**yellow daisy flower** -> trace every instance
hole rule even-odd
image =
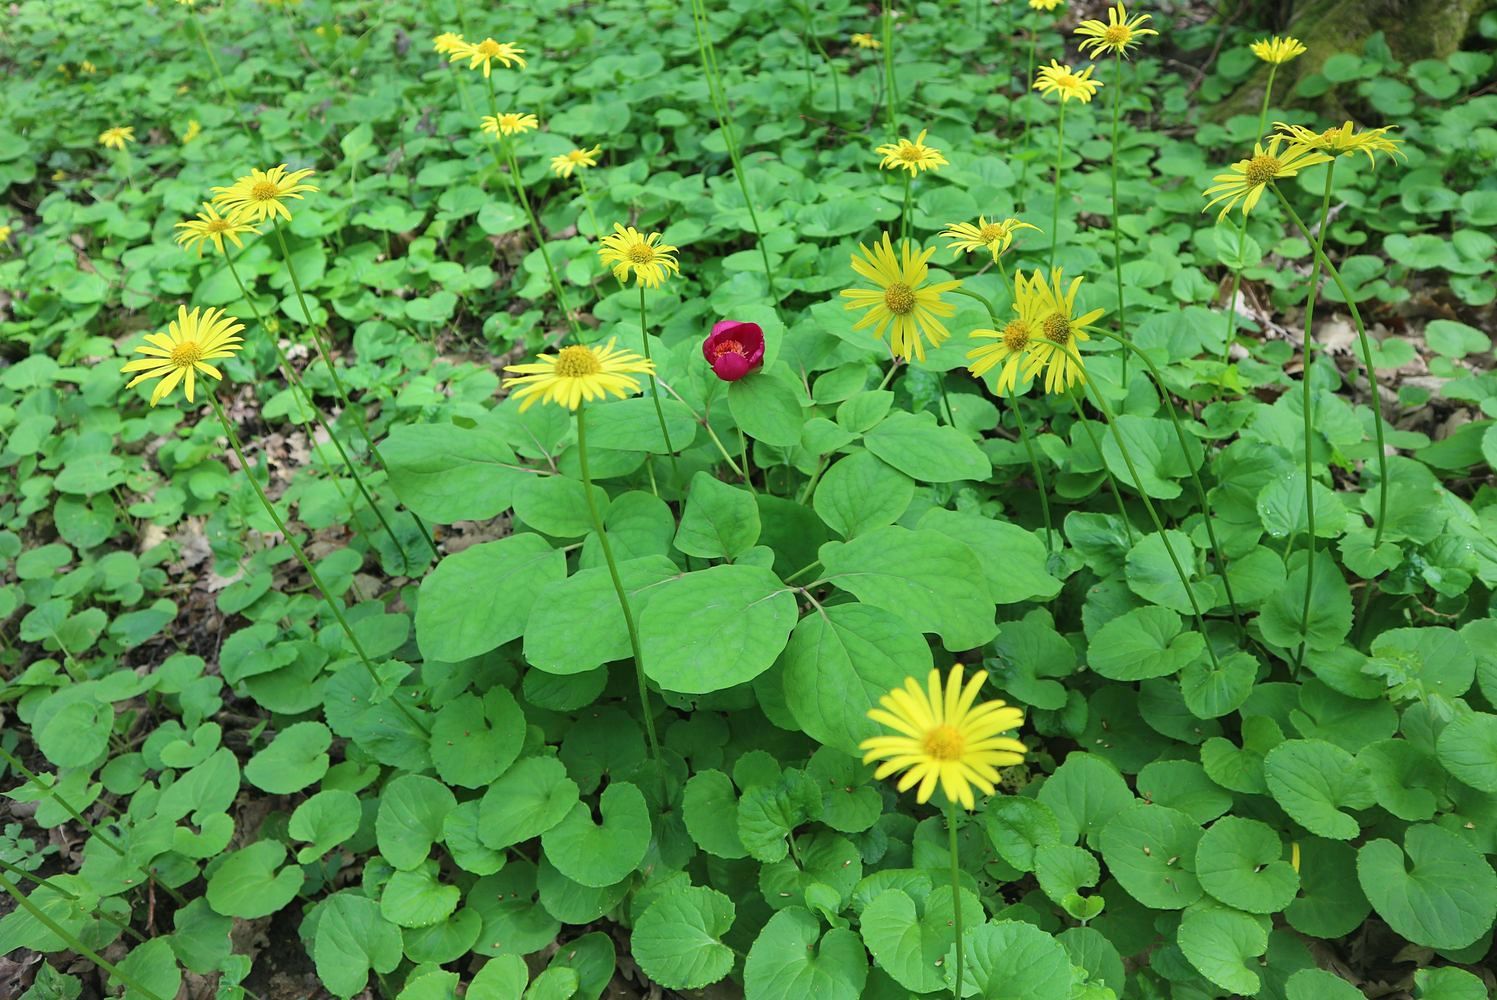
[[[1316,164],[1328,162],[1332,158],[1306,145],[1295,143],[1281,154],[1280,149],[1285,140],[1284,136],[1276,135],[1271,138],[1267,150],[1260,144],[1255,144],[1254,155],[1231,165],[1229,172],[1216,175],[1212,186],[1205,190],[1204,195],[1209,197],[1214,195],[1202,211],[1208,210],[1218,202],[1225,202],[1219,216],[1220,222],[1240,200],[1244,217],[1252,210],[1261,198],[1267,184],[1277,179],[1295,176],[1299,170]]]
[[[640,391],[640,384],[633,374],[654,374],[653,362],[631,352],[615,348],[615,339],[611,339],[602,347],[575,345],[564,347],[555,355],[540,355],[534,362],[506,366],[505,371],[520,373],[503,381],[504,387],[515,387],[513,395],[521,400],[520,411],[524,411],[538,401],[556,404],[575,411],[582,402],[605,399],[609,393],[621,399]]]
[[[123,151],[128,143],[136,142],[132,126],[116,126],[107,129],[98,136],[98,143],[105,147]]]
[[[1079,317],[1074,316],[1075,301],[1083,278],[1078,277],[1062,292],[1062,269],[1055,269],[1048,279],[1036,269],[1028,287],[1035,300],[1033,307],[1038,318],[1038,335],[1029,348],[1029,358],[1024,375],[1032,379],[1042,370],[1046,370],[1045,391],[1050,394],[1067,389],[1074,383],[1085,383],[1085,370],[1075,343],[1090,339],[1086,329],[1104,314],[1104,309],[1095,309]]]
[[[905,169],[913,176],[924,170],[930,170],[949,164],[939,150],[923,145],[928,130],[922,130],[913,141],[902,137],[895,143],[888,143],[876,147],[875,152],[882,155],[881,168],[890,170]]]
[[[613,233],[602,238],[598,253],[603,263],[612,267],[614,276],[621,282],[626,282],[632,270],[638,283],[651,288],[659,287],[670,274],[679,274],[679,265],[675,257],[677,247],[659,242],[662,238],[659,233],[642,234],[634,228],[615,223]]]
[[[455,62],[465,59],[469,60],[469,69],[475,69],[482,65],[483,75],[486,79],[490,76],[492,61],[498,61],[506,68],[516,65],[523,69],[528,65],[522,55],[527,51],[510,43],[500,43],[491,38],[486,38],[478,43],[459,42],[449,50],[451,55],[450,61]]]
[[[867,309],[867,313],[853,326],[854,331],[874,325],[874,335],[881,339],[888,327],[892,354],[900,358],[925,360],[925,348],[922,337],[936,348],[950,336],[938,317],[954,316],[955,306],[942,300],[940,295],[960,286],[959,279],[925,285],[928,274],[927,262],[935,250],[934,246],[923,251],[902,240],[900,257],[895,256],[889,234],[884,232],[881,241],[870,248],[860,244],[861,257],[853,255],[851,265],[858,274],[878,287],[874,289],[844,289],[840,295],[850,300],[844,305],[847,310]]]
[[[181,144],[186,145],[198,138],[202,131],[201,123],[195,119],[190,119],[187,126],[180,139]]]
[[[1152,16],[1148,14],[1138,15],[1130,19],[1122,2],[1118,2],[1115,7],[1108,9],[1108,21],[1104,24],[1101,20],[1091,19],[1082,21],[1074,32],[1086,39],[1079,44],[1080,51],[1096,59],[1104,52],[1112,52],[1127,56],[1129,47],[1145,36],[1159,34],[1155,30],[1142,27]]]
[[[302,199],[302,192],[317,192],[319,188],[301,182],[315,172],[310,168],[287,173],[285,163],[265,171],[255,168],[250,174],[237,178],[232,185],[225,187],[213,187],[213,204],[226,211],[232,216],[240,216],[242,221],[257,222],[283,217],[289,222],[292,217],[283,200],[289,198]]]
[[[971,332],[970,337],[974,339],[993,339],[995,343],[978,346],[967,353],[970,363],[968,367],[973,376],[980,378],[1001,363],[1003,367],[995,386],[997,394],[1006,395],[1014,389],[1019,375],[1021,362],[1026,358],[1034,338],[1041,335],[1044,302],[1032,283],[1019,271],[1014,276],[1015,295],[1013,305],[1015,316],[1001,331],[978,329]]]
[[[149,397],[153,408],[185,378],[184,388],[187,401],[193,403],[195,373],[200,372],[220,381],[223,377],[217,368],[207,362],[211,360],[230,357],[242,347],[242,338],[236,335],[244,326],[218,309],[188,311],[185,306],[179,306],[177,319],[171,322],[167,333],[146,334],[147,346],[136,347],[135,352],[149,356],[127,362],[121,372],[141,372],[125,386],[131,388],[145,380],[163,378]]]
[[[7,224],[0,224],[0,243],[8,242],[13,231],[11,226]]]
[[[232,213],[227,217],[220,216],[211,203],[203,203],[203,212],[198,214],[196,218],[175,224],[175,228],[184,230],[176,235],[176,240],[184,249],[196,247],[197,253],[201,257],[204,243],[211,242],[220,254],[225,253],[224,238],[230,239],[236,248],[243,248],[239,236],[246,233],[258,235],[260,231],[240,216]]]
[[[1024,229],[1039,231],[1037,226],[1012,218],[990,222],[980,215],[976,224],[966,223],[951,223],[940,235],[954,240],[947,247],[953,251],[953,259],[965,253],[984,249],[990,252],[995,263],[1001,254],[1007,251],[1012,244],[1017,231]]]
[[[575,170],[594,167],[601,152],[601,146],[596,146],[591,149],[574,149],[567,153],[553,157],[550,162],[551,170],[559,177],[570,178]]]
[[[433,50],[442,54],[451,54],[460,46],[464,44],[463,34],[451,32],[445,32],[440,34],[433,39]]]
[[[79,70],[84,75],[94,75],[97,71],[97,67],[90,60],[84,60],[80,63]]]
[[[526,113],[502,113],[497,116],[489,115],[482,116],[481,129],[486,133],[508,136],[515,135],[538,128],[538,120],[535,115]]]
[[[1042,95],[1058,94],[1062,103],[1074,98],[1088,104],[1096,92],[1103,85],[1101,81],[1090,79],[1095,67],[1090,65],[1078,73],[1069,66],[1065,66],[1053,59],[1050,66],[1040,68],[1033,88],[1039,90]]]
[[[869,33],[855,33],[850,36],[851,44],[864,49],[870,49],[875,50],[882,48],[882,42]]]
[[[861,742],[865,764],[882,761],[875,772],[876,780],[904,771],[896,787],[901,793],[918,784],[917,803],[926,803],[938,784],[947,800],[969,811],[975,809],[974,785],[986,795],[994,795],[1000,768],[1021,763],[1028,748],[1014,738],[1002,735],[1023,725],[1023,711],[998,699],[974,705],[988,674],[980,669],[963,685],[963,666],[953,666],[944,687],[938,669],[931,670],[924,690],[913,677],[880,699],[881,708],[870,709],[867,717],[898,734],[870,738]]]
[[[1029,5],[1032,9],[1048,11],[1054,11],[1063,0],[1029,0]]]
[[[1251,43],[1250,48],[1253,55],[1265,62],[1277,65],[1285,63],[1305,53],[1307,49],[1301,42],[1291,36],[1269,38]]]
[[[1376,164],[1374,153],[1381,152],[1393,157],[1406,156],[1398,147],[1404,140],[1385,136],[1394,126],[1388,126],[1357,132],[1349,120],[1342,125],[1318,132],[1301,126],[1275,123],[1281,137],[1292,143],[1297,143],[1319,151],[1340,155],[1350,155],[1360,152],[1366,153],[1372,165]]]

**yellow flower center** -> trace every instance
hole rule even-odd
[[[555,373],[558,378],[577,378],[599,374],[602,370],[602,366],[594,352],[585,346],[574,345],[563,348],[559,353],[555,363]]]
[[[477,46],[477,53],[488,58],[492,58],[500,54],[501,48],[499,44],[491,40],[486,39]]]
[[[178,343],[174,346],[171,353],[171,361],[177,368],[185,368],[199,363],[203,357],[203,351],[195,341],[189,340]]]
[[[229,219],[220,217],[208,220],[204,223],[204,231],[210,234],[227,232],[230,228],[231,224]]]
[[[1278,158],[1265,154],[1257,154],[1249,161],[1244,171],[1245,177],[1248,183],[1255,186],[1265,184],[1277,177],[1281,169],[1281,163]]]
[[[1124,46],[1131,40],[1132,30],[1123,24],[1111,24],[1106,28],[1103,38],[1106,45],[1116,48]]]
[[[915,294],[908,284],[896,281],[887,286],[884,293],[884,301],[886,306],[891,312],[901,315],[908,314],[915,306]]]
[[[251,198],[256,201],[275,201],[279,194],[278,186],[273,182],[267,180],[256,183],[251,190]]]
[[[1042,328],[1045,337],[1054,344],[1064,347],[1069,343],[1071,335],[1071,326],[1068,318],[1058,313],[1053,313],[1044,320]]]
[[[993,222],[983,225],[979,231],[979,240],[985,244],[990,243],[1002,237],[1006,234],[1006,227],[1001,223]]]
[[[910,163],[919,163],[924,157],[924,148],[914,144],[905,144],[896,149],[896,156],[905,162]]]
[[[965,748],[966,740],[957,729],[949,725],[940,725],[926,734],[923,739],[923,748],[933,758],[939,761],[951,761],[960,759]]]
[[[637,265],[652,263],[656,258],[655,250],[649,245],[645,243],[636,243],[628,248],[627,255],[630,261]]]
[[[1023,350],[1027,346],[1031,336],[1029,324],[1022,320],[1014,320],[1009,322],[1003,331],[1003,341],[1008,350],[1016,353]]]

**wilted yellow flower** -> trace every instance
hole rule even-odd
[[[850,36],[851,43],[858,47],[866,49],[881,49],[882,42],[869,33],[855,33]]]
[[[195,140],[201,133],[202,127],[199,121],[195,119],[190,119],[188,124],[179,141],[184,145],[188,144]]]
[[[1022,711],[998,699],[974,705],[988,674],[980,669],[963,685],[963,668],[959,663],[952,668],[944,686],[938,670],[931,669],[924,690],[913,677],[880,699],[881,708],[868,710],[868,718],[898,733],[863,740],[864,764],[881,761],[874,775],[877,780],[904,771],[896,787],[901,793],[918,784],[917,803],[926,803],[938,784],[948,801],[970,811],[976,807],[972,786],[991,796],[1000,777],[998,768],[1021,763],[1028,747],[1012,737],[1000,735],[1017,729],[1023,722]]]
[[[249,175],[241,176],[230,186],[213,188],[213,204],[244,221],[257,222],[282,217],[289,221],[292,217],[283,200],[289,198],[302,199],[302,192],[316,192],[319,188],[300,182],[315,172],[310,168],[287,173],[285,163],[265,171],[255,168]]]
[[[259,230],[244,219],[233,213],[226,217],[220,216],[211,203],[203,203],[203,212],[198,214],[195,219],[179,222],[173,227],[184,231],[177,234],[176,241],[185,249],[195,247],[200,257],[205,243],[211,242],[220,254],[225,252],[223,240],[226,236],[237,248],[242,248],[241,234],[259,234]]]
[[[881,241],[870,248],[860,244],[861,257],[853,254],[850,264],[860,276],[878,286],[873,289],[845,289],[840,294],[849,300],[844,307],[849,310],[867,309],[867,313],[853,326],[854,331],[874,325],[874,335],[881,339],[888,328],[892,355],[900,358],[925,360],[925,348],[922,337],[938,348],[950,335],[938,317],[951,317],[955,312],[955,306],[942,300],[941,295],[960,286],[959,279],[925,285],[928,274],[927,262],[935,250],[934,246],[923,251],[902,240],[900,257],[895,255],[889,234],[884,232]]]
[[[575,170],[588,168],[596,166],[598,156],[601,154],[601,146],[596,146],[591,149],[574,149],[567,153],[553,157],[550,162],[552,171],[559,177],[570,178]]]
[[[525,50],[510,43],[500,43],[491,38],[486,38],[478,43],[459,42],[450,49],[452,63],[468,58],[470,69],[476,69],[481,65],[485,79],[490,76],[492,61],[498,61],[506,68],[516,64],[523,69],[528,65],[523,57]]]
[[[984,249],[990,252],[995,263],[1001,254],[1011,246],[1016,232],[1023,229],[1039,231],[1037,226],[1012,218],[990,222],[980,215],[976,224],[966,223],[952,223],[940,234],[954,241],[947,246],[953,251],[953,259],[964,253]]]
[[[1225,202],[1219,216],[1219,222],[1240,200],[1244,217],[1252,210],[1261,198],[1267,184],[1277,179],[1291,177],[1306,167],[1330,161],[1330,157],[1306,145],[1295,143],[1281,154],[1279,149],[1285,140],[1284,136],[1272,136],[1267,150],[1260,144],[1255,144],[1254,155],[1231,165],[1228,172],[1216,175],[1212,186],[1204,191],[1205,196],[1213,196],[1202,211],[1205,211],[1220,202]]]
[[[508,136],[515,135],[538,128],[538,120],[535,115],[524,113],[502,113],[496,116],[490,115],[483,116],[481,127],[485,133]]]
[[[1048,11],[1052,11],[1056,9],[1063,0],[1029,0],[1029,5],[1032,9]]]
[[[1385,136],[1394,126],[1388,126],[1357,132],[1349,120],[1342,125],[1318,132],[1301,126],[1275,123],[1281,137],[1291,142],[1300,144],[1316,150],[1341,155],[1352,155],[1358,152],[1366,153],[1371,163],[1376,164],[1374,153],[1381,152],[1393,157],[1406,156],[1398,147],[1404,140]]]
[[[923,145],[928,130],[922,130],[913,141],[902,137],[895,143],[887,143],[876,147],[875,152],[883,156],[880,167],[891,170],[902,169],[908,170],[912,176],[923,170],[931,170],[949,163],[937,149]]]
[[[638,283],[651,288],[660,286],[671,273],[679,274],[679,266],[675,257],[677,247],[660,242],[662,238],[659,233],[642,234],[634,228],[614,223],[614,233],[603,237],[598,252],[602,261],[612,267],[614,275],[620,282],[626,282],[632,270]]]
[[[1251,43],[1250,48],[1253,55],[1265,62],[1277,65],[1285,63],[1308,51],[1301,42],[1290,36],[1281,37],[1273,36],[1272,38]]]
[[[1090,65],[1078,73],[1069,66],[1065,66],[1053,59],[1050,66],[1040,68],[1033,87],[1040,91],[1042,95],[1058,94],[1063,103],[1074,98],[1088,104],[1096,92],[1103,85],[1101,81],[1090,79],[1095,67]]]
[[[1129,46],[1135,44],[1141,38],[1148,35],[1156,35],[1157,31],[1142,26],[1152,18],[1147,14],[1138,15],[1130,19],[1123,3],[1119,1],[1114,8],[1108,8],[1108,20],[1105,24],[1099,20],[1091,19],[1082,21],[1075,32],[1086,39],[1079,44],[1080,50],[1096,59],[1105,51],[1127,55]]]
[[[1004,330],[981,329],[973,330],[969,336],[974,339],[993,339],[995,343],[978,346],[967,353],[970,362],[968,368],[973,376],[980,378],[1001,363],[1003,367],[996,384],[996,393],[1005,395],[1014,389],[1020,370],[1021,362],[1027,357],[1029,349],[1035,338],[1041,335],[1043,300],[1028,278],[1017,270],[1014,277],[1015,294],[1012,309],[1016,316],[1005,325]]]
[[[1062,292],[1062,269],[1054,269],[1048,279],[1037,269],[1029,283],[1030,293],[1035,296],[1034,313],[1039,317],[1037,335],[1029,348],[1029,359],[1024,374],[1031,379],[1045,369],[1045,392],[1055,393],[1085,379],[1084,367],[1076,346],[1076,342],[1090,340],[1087,328],[1104,314],[1104,309],[1095,309],[1079,317],[1074,316],[1075,299],[1083,279],[1078,277]]]
[[[107,129],[98,136],[98,143],[103,146],[122,151],[126,148],[126,144],[136,142],[132,126],[116,126]]]
[[[449,55],[465,42],[461,33],[445,32],[433,38],[433,47],[436,52]]]
[[[639,381],[632,374],[653,374],[653,362],[631,352],[615,349],[615,339],[610,339],[606,345],[597,348],[583,345],[569,345],[554,355],[539,355],[535,362],[506,366],[505,370],[521,374],[503,380],[504,387],[514,387],[514,398],[521,400],[520,411],[524,411],[539,401],[556,404],[575,411],[582,402],[603,399],[609,394],[622,398],[640,391]]]
[[[179,306],[178,319],[170,323],[168,332],[148,334],[145,338],[149,346],[136,347],[135,351],[148,357],[127,362],[120,371],[141,373],[127,384],[127,390],[145,380],[163,378],[152,393],[149,404],[153,407],[185,378],[184,389],[188,402],[193,402],[195,371],[222,380],[222,374],[207,361],[230,357],[242,347],[242,338],[236,336],[243,326],[217,309],[208,309],[205,313],[196,308],[189,312],[185,306]]]

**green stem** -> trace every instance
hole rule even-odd
[[[72,950],[86,958],[110,975],[147,1000],[165,1000],[160,995],[142,985],[122,970],[105,959],[56,922],[6,878],[0,874],[0,887],[36,920],[65,943]]]
[[[1313,456],[1313,404],[1312,379],[1313,321],[1321,272],[1321,256],[1316,254],[1312,267],[1305,309],[1302,378],[1303,435],[1307,525],[1307,552],[1305,592],[1302,614],[1302,636],[1308,636],[1315,557],[1316,537]],[[1326,232],[1336,161],[1334,157],[1327,166],[1318,231],[1323,240]],[[1295,670],[1302,666],[1306,647],[1306,640],[1302,638],[1295,655]]]
[[[911,212],[911,189],[912,185],[911,176],[908,171],[904,171],[903,186],[903,191],[900,232],[902,241],[907,241],[909,237],[909,219]]]
[[[1234,267],[1231,293],[1228,302],[1228,314],[1226,336],[1224,341],[1222,362],[1224,366],[1229,364],[1230,347],[1234,336],[1237,315],[1236,302],[1241,280],[1241,268]],[[1261,140],[1266,124],[1266,119],[1270,104],[1277,64],[1271,64],[1257,127],[1257,132],[1254,138],[1255,144]],[[1238,234],[1238,260],[1241,260],[1245,250],[1248,220],[1244,212]]]
[[[253,142],[253,137],[242,115],[238,113],[238,100],[225,79],[196,13],[190,9],[187,16],[192,23],[201,46],[210,63],[211,67],[226,101],[230,103],[236,121],[247,138]]]
[[[288,273],[302,311],[306,327],[327,369],[336,392],[345,410],[351,412],[372,458],[387,473],[388,468],[369,431],[362,409],[353,405],[335,365],[330,351],[311,314],[290,255],[289,248],[279,221],[273,218],[272,225],[278,241]],[[411,516],[434,556],[440,559],[440,554],[431,535],[424,522],[415,512],[410,511]]]
[[[1009,398],[1010,405],[1016,417],[1021,438],[1027,453],[1035,480],[1041,506],[1043,521],[1045,528],[1047,553],[1053,554],[1054,548],[1052,520],[1046,484],[1040,464],[1014,389],[1010,387]]]
[[[1221,577],[1235,624],[1241,629],[1243,625],[1227,573],[1227,563],[1213,527],[1214,522],[1203,483],[1195,466],[1188,461],[1189,452],[1184,428],[1169,392],[1165,385],[1162,374],[1149,357],[1129,339],[1103,330],[1097,330],[1100,334],[1115,340],[1125,348],[1124,358],[1135,353],[1147,368],[1170,417],[1183,457],[1187,459],[1187,463],[1201,509],[1216,568]]]
[[[675,449],[671,439],[663,411],[657,379],[653,369],[647,374],[651,390],[651,395],[664,442],[670,456],[674,476],[679,487],[680,478]],[[645,298],[645,288],[642,282],[637,282],[639,288],[640,310],[640,324],[643,352],[647,361],[652,361],[650,347],[650,336],[647,328]],[[718,440],[718,448],[727,456],[726,450]]]
[[[345,467],[349,470],[363,499],[376,516],[388,537],[409,570],[409,560],[393,529],[376,503],[359,473],[339,440],[325,420],[308,390],[280,345],[278,337],[266,329],[264,321],[238,272],[234,258],[225,252],[225,260],[245,302],[249,305],[256,323],[273,346],[284,376],[306,410],[312,413],[316,423],[333,445]],[[302,422],[315,453],[327,469],[331,481],[336,484],[336,477],[307,421],[303,418]]]
[[[591,194],[585,179],[585,168],[579,168],[576,172],[591,225],[594,239],[601,239],[602,234],[595,215]]]
[[[1058,241],[1058,223],[1060,211],[1061,183],[1061,174],[1064,149],[1064,127],[1066,103],[1063,99],[1060,103],[1057,125],[1057,144],[1054,173],[1050,261],[1050,268],[1053,273],[1055,267]]]
[[[1305,238],[1311,243],[1325,273],[1329,275],[1343,298],[1353,319],[1358,336],[1360,351],[1369,386],[1373,416],[1380,491],[1373,545],[1374,549],[1380,544],[1386,522],[1389,484],[1381,399],[1375,374],[1369,338],[1354,297],[1344,282],[1338,270],[1325,254],[1323,244],[1324,233],[1318,238],[1311,233],[1277,185],[1270,182],[1275,194]]]
[[[1181,582],[1193,611],[1196,622],[1214,669],[1220,667],[1198,603],[1193,589],[1181,563],[1171,544],[1162,521],[1150,497],[1141,486],[1136,490],[1143,502],[1155,529],[1159,534],[1167,554]],[[1142,480],[1133,461],[1129,447],[1104,396],[1093,388],[1091,397],[1104,415],[1116,443],[1135,484],[1141,484]],[[1079,416],[1081,408],[1073,390],[1067,388]]]
[[[589,511],[625,622],[633,657],[641,709],[651,754],[659,776],[661,788],[661,809],[665,808],[669,802],[665,770],[650,702],[636,620],[620,575],[606,530],[595,500],[587,453],[585,404],[580,402],[576,410],[579,464]]]
[[[883,58],[886,86],[886,107],[889,132],[891,141],[896,141],[898,137],[897,114],[897,96],[893,65],[893,40],[891,0],[882,0],[882,14]]]
[[[748,444],[746,435],[740,425],[738,429],[740,440],[742,460],[742,468],[737,470],[751,493],[757,493],[749,474],[750,465]],[[708,429],[711,435],[711,429],[709,424]],[[724,452],[726,458],[726,450],[721,448]]]
[[[0,870],[18,878],[28,881],[40,887],[44,887],[66,898],[76,901],[81,900],[78,895],[59,885],[0,859]],[[147,939],[127,923],[100,907],[91,907],[89,911],[96,916],[110,922],[140,943],[145,943]]]
[[[300,544],[288,528],[261,485],[244,453],[238,435],[215,395],[210,391],[207,395],[212,408],[220,420],[233,451],[268,515],[309,576],[377,688],[383,684],[383,680],[369,658],[360,641]],[[429,736],[430,732],[426,725],[408,710],[396,694],[391,694],[390,703],[422,733]]]
[[[1032,96],[1031,91],[1035,73],[1035,64],[1038,32],[1031,31],[1026,74],[1018,99],[1024,103],[1024,118],[1023,122],[1020,187],[1022,193],[1027,176],[1027,167],[1029,159],[1032,106]],[[1029,204],[1026,197],[1025,204]]]
[[[1123,334],[1126,328],[1121,252],[1120,207],[1117,182],[1120,112],[1123,94],[1123,67],[1121,51],[1115,51],[1115,87],[1112,98],[1111,172],[1110,177],[1112,208],[1112,230],[1115,274],[1118,309],[1117,320],[1119,335]],[[1128,355],[1125,351],[1121,366],[1121,384],[1127,386]]]
[[[964,949],[960,887],[960,870],[957,807],[956,803],[948,799],[946,811],[946,820],[950,858],[950,868],[953,910],[953,925],[955,940],[955,976],[953,992],[955,1000],[962,1000],[964,977]]]

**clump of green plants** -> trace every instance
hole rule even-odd
[[[1497,378],[1490,363],[1497,98],[1487,92],[1497,14],[1447,59],[1400,64],[1381,35],[1276,89],[1304,42],[1117,3],[749,3],[455,4],[334,0],[88,4],[19,4],[0,139],[0,504],[0,956],[0,985],[29,1000],[86,996],[594,1000],[606,996],[1076,998],[1411,996],[1441,1000],[1487,995],[1497,908],[1497,492]],[[1258,65],[1266,68],[1257,115],[1207,117]],[[107,42],[151,31],[149,49]]]

